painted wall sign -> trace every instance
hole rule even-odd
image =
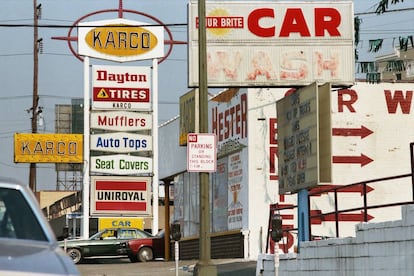
[[[102,112],[92,112],[90,116],[90,124],[91,128],[107,130],[124,131],[129,131],[152,130],[152,114],[146,113],[141,113],[125,111],[104,111]]]
[[[16,133],[14,136],[14,162],[19,163],[83,163],[83,135],[79,134],[22,134]]]
[[[143,60],[164,57],[164,30],[162,26],[146,26],[146,23],[119,18],[117,19],[96,21],[90,22],[82,22],[78,24],[78,54],[86,56],[120,62]]]
[[[250,87],[289,86],[308,85],[315,81],[319,83],[331,82],[333,86],[340,85],[350,85],[354,84],[353,9],[353,1],[332,1],[320,2],[298,1],[292,2],[238,1],[206,1],[206,28],[208,71],[208,83],[210,87],[233,87],[238,86]],[[198,1],[191,0],[189,7],[189,87],[198,87]]]
[[[92,66],[92,109],[128,110],[150,110],[151,108],[150,96],[151,80],[151,71],[149,67],[128,66]]]
[[[151,215],[151,188],[151,177],[125,177],[103,176],[91,176],[91,214],[106,214],[123,216],[128,215]],[[120,220],[119,220],[115,222],[119,227],[121,222]],[[122,224],[125,224],[126,219],[122,219]],[[122,227],[133,227],[127,224]]]
[[[152,150],[152,136],[149,135],[135,134],[124,132],[115,132],[117,133],[112,133],[92,134],[90,138],[90,146],[91,150],[122,153],[135,152],[148,151]]]
[[[110,155],[96,156],[91,157],[91,163],[90,168],[91,172],[103,173],[119,175],[130,175],[145,174],[152,173],[153,167],[153,162],[152,158],[146,157],[136,156],[121,154],[114,155]]]

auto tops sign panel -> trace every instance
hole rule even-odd
[[[145,216],[151,214],[151,177],[125,177],[103,176],[91,176],[91,211],[92,215],[128,215],[136,215]]]
[[[129,175],[148,174],[153,172],[153,162],[152,158],[147,157],[137,156],[122,154],[115,154],[113,155],[109,155],[95,156],[91,157],[91,162],[90,171],[97,173],[103,173],[117,175]]]
[[[79,134],[26,134],[16,133],[14,136],[14,162],[19,163],[83,163],[83,135]]]
[[[129,131],[152,130],[152,114],[147,113],[143,113],[124,111],[103,111],[101,112],[92,112],[90,115],[90,124],[91,128],[98,129],[118,131]]]
[[[150,96],[151,80],[151,71],[149,67],[127,66],[102,66],[96,65],[92,67],[92,109],[127,110],[142,110],[149,111],[151,108]]]
[[[91,139],[90,149],[92,150],[108,152],[113,152],[124,153],[133,152],[152,151],[152,136],[148,135],[135,134],[124,132],[116,132],[114,133],[110,133],[92,134],[90,139]]]
[[[96,21],[90,22],[83,22],[78,24],[78,53],[81,55],[113,61],[123,62],[159,58],[164,56],[164,30],[162,26],[150,26],[146,23],[119,18],[117,19]]]
[[[332,1],[320,2],[298,1],[292,2],[237,1],[206,1],[207,70],[209,87],[259,87],[308,85],[315,81],[319,83],[329,82],[334,86],[354,84],[353,11],[353,1]],[[189,7],[189,87],[198,87],[198,61],[198,1],[191,0]]]

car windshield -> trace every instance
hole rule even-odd
[[[0,188],[0,238],[26,239],[30,240],[47,241],[47,238],[45,233],[39,222],[28,203],[20,191],[15,189],[5,188]]]
[[[123,239],[131,239],[144,238],[153,237],[150,233],[143,231],[139,229],[130,228],[126,228],[124,229],[105,229],[99,232],[98,232],[90,237],[91,240],[104,239],[116,239],[114,238]]]

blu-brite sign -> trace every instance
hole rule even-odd
[[[250,87],[301,86],[308,85],[315,81],[320,84],[328,82],[335,86],[352,85],[354,81],[353,10],[353,1],[308,2],[272,2],[252,1],[248,2],[232,1],[206,1],[206,8],[207,71],[209,87]],[[189,87],[198,87],[198,28],[199,24],[198,13],[198,1],[191,0],[189,7]]]

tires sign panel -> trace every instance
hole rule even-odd
[[[150,67],[126,66],[98,66],[92,66],[92,109],[126,110],[143,110],[147,111],[151,109],[150,93],[151,83],[151,72]]]

